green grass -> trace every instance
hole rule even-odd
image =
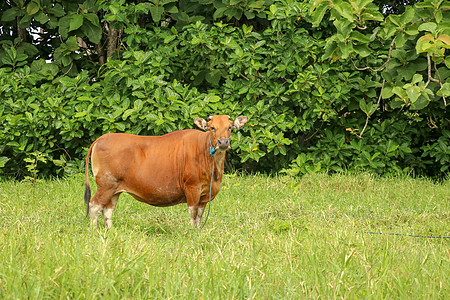
[[[88,227],[88,222],[84,218],[82,174],[67,179],[38,182],[33,196],[33,184],[7,181],[0,184],[0,299],[89,299],[96,298],[119,299],[232,299],[365,298],[444,299],[450,295],[450,239],[438,239],[366,234],[365,231],[427,235],[450,235],[450,181],[439,184],[423,179],[399,178],[382,179],[368,175],[309,175],[299,179],[259,176],[226,176],[220,193],[212,205],[209,220],[202,231],[190,227],[187,206],[183,204],[166,208],[156,208],[139,202],[123,194],[113,217],[113,228],[106,233],[102,221],[98,229]]]

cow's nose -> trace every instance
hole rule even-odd
[[[221,138],[223,139],[219,139],[217,143],[218,148],[222,149],[226,149],[230,148],[230,143],[229,139],[225,138]]]

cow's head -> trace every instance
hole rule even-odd
[[[230,141],[231,133],[232,129],[238,129],[245,125],[248,119],[247,116],[240,116],[233,121],[231,121],[229,116],[225,115],[217,115],[211,116],[206,121],[202,118],[195,118],[194,123],[201,129],[210,132],[211,142],[212,146],[217,150],[226,150],[232,147],[230,145]]]

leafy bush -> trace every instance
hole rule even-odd
[[[429,0],[407,7],[401,15],[383,16],[372,2],[337,1],[332,7],[329,1],[317,1],[311,8],[307,2],[285,0],[239,2],[188,1],[140,2],[78,1],[77,6],[64,0],[34,5],[23,3],[0,11],[6,28],[11,28],[12,36],[24,34],[14,23],[17,17],[24,18],[25,26],[46,28],[42,35],[49,43],[27,43],[17,38],[1,37],[0,94],[4,100],[0,108],[0,167],[5,175],[21,177],[29,175],[25,161],[40,153],[47,163],[39,162],[36,167],[42,176],[59,175],[82,170],[86,149],[99,135],[109,132],[125,132],[148,135],[160,135],[174,130],[193,127],[192,118],[219,113],[234,116],[244,114],[250,117],[248,125],[234,135],[229,161],[234,168],[265,172],[283,171],[292,174],[365,169],[381,174],[401,173],[440,176],[449,169],[449,132],[448,107],[450,64],[445,52],[450,46],[449,27],[450,18],[447,4]],[[52,44],[53,54],[47,52]]]

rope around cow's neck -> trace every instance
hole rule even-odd
[[[208,219],[210,211],[211,203],[212,186],[214,174],[215,164],[214,156],[216,151],[215,147],[212,145],[211,138],[211,134],[209,134],[210,150],[210,156],[211,154],[213,164],[212,169],[212,173],[210,183],[209,191],[209,195],[208,210],[206,218],[203,224],[200,229],[201,230],[202,230],[206,223]]]

